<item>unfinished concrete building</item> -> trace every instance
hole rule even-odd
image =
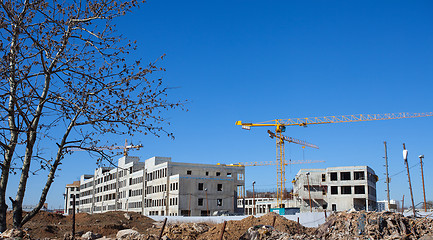
[[[273,211],[279,213],[280,213],[279,209],[279,205],[276,198],[265,198],[257,197],[255,198],[250,197],[243,199],[238,199],[238,209],[244,208],[244,215],[263,215]],[[285,207],[285,213],[289,214],[296,213],[298,208],[298,204],[295,200],[291,199],[285,199],[281,202]]]
[[[359,210],[368,210],[366,211],[376,210],[377,205],[376,198],[376,183],[378,179],[374,171],[369,166],[349,166],[347,167],[334,167],[323,169],[301,169],[297,174],[293,182],[294,197],[298,201],[301,212],[310,211],[321,211],[325,210],[332,211],[343,211],[352,209]]]
[[[245,171],[244,167],[223,166],[219,165],[182,163],[172,162],[170,157],[154,157],[141,162],[138,157],[127,157],[120,158],[117,168],[97,168],[93,175],[82,175],[80,181],[78,209],[82,212],[95,213],[118,210],[139,212],[145,215],[183,215],[190,216],[209,215],[216,211],[235,212],[242,212],[242,209],[238,209],[236,204],[238,195],[244,193],[244,177]],[[68,194],[65,198],[65,203],[70,201]],[[70,206],[65,205],[65,209]]]
[[[76,207],[75,212],[79,212],[79,207],[78,209],[79,204],[80,188],[80,181],[75,181],[71,184],[67,184],[65,188],[64,199],[65,200],[64,205],[64,212],[66,215],[71,214],[72,214],[73,210],[73,199],[75,195]]]

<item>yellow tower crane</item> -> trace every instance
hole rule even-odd
[[[278,164],[281,164],[277,161],[256,161],[252,162],[241,162],[230,164],[223,164],[219,163],[216,165],[229,166],[238,167],[257,166],[280,165]],[[304,164],[315,163],[317,163],[326,162],[322,160],[297,160],[295,161],[285,162],[284,165]]]
[[[277,200],[279,206],[282,201],[282,192],[284,191],[285,177],[283,177],[283,172],[285,164],[284,155],[284,146],[280,140],[286,138],[281,134],[286,131],[286,126],[305,126],[313,124],[339,123],[350,122],[372,121],[379,120],[400,119],[409,118],[428,117],[433,116],[433,112],[417,113],[406,113],[401,113],[370,114],[345,115],[339,116],[312,117],[285,119],[278,119],[257,123],[245,123],[241,121],[237,121],[236,124],[242,126],[242,129],[250,130],[253,127],[275,127],[275,134],[273,135],[277,140],[277,162],[279,162],[277,173],[278,177],[277,190]]]
[[[285,185],[286,180],[285,175],[285,166],[287,165],[285,159],[285,149],[284,144],[285,142],[294,143],[301,145],[304,149],[306,146],[318,149],[319,147],[313,144],[308,143],[304,141],[289,137],[285,136],[281,134],[276,134],[269,130],[268,131],[269,137],[273,139],[274,138],[276,139],[277,151],[276,155],[277,157],[277,187],[277,202],[278,206],[281,204],[284,197],[284,191],[286,190]]]

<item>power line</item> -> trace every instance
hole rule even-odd
[[[401,171],[396,173],[390,176],[391,177],[398,175],[406,171],[407,170],[403,170]],[[413,169],[412,168],[417,166],[421,164],[420,163],[416,163],[418,164],[415,164],[409,167],[409,169]]]

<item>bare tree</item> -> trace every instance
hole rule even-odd
[[[0,194],[0,231],[6,230],[6,214],[7,208],[6,191],[10,172],[14,172],[20,175],[16,197],[11,199],[13,210],[13,228],[20,228],[38,212],[43,205],[58,168],[70,148],[96,149],[102,135],[121,134],[164,134],[173,135],[163,129],[165,119],[162,111],[182,106],[182,102],[170,102],[167,98],[167,90],[157,72],[165,70],[156,66],[155,62],[144,65],[137,59],[133,61],[126,57],[137,48],[134,42],[125,40],[116,31],[114,22],[119,17],[128,13],[140,4],[138,1],[100,0],[47,1],[43,0],[0,0],[0,47],[2,55],[0,61],[1,74],[0,91],[0,148],[4,157],[1,167]],[[23,216],[22,206],[29,174],[41,168],[48,171],[48,177],[35,209]],[[57,148],[56,156],[48,156],[38,151],[37,144],[50,145]]]

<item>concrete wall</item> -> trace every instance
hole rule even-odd
[[[343,211],[351,209],[362,210],[376,210],[376,185],[377,177],[372,169],[367,166],[350,166],[348,167],[335,167],[323,169],[301,169],[296,176],[293,185],[294,193],[302,211],[310,211],[310,198],[313,211],[320,211],[325,209],[329,211]]]
[[[203,164],[177,163],[164,159],[158,161],[158,159],[150,159],[145,162],[145,167],[147,175],[150,179],[146,181],[147,187],[151,186],[167,184],[169,190],[147,193],[146,198],[159,199],[165,199],[169,206],[164,208],[159,203],[157,206],[151,205],[146,207],[145,214],[150,215],[161,215],[162,213],[170,215],[190,215],[197,216],[211,214],[215,211],[227,211],[232,212],[236,211],[236,206],[237,186],[244,186],[244,180],[239,180],[238,174],[241,174],[243,179],[244,173],[244,167],[237,167]],[[170,176],[168,179],[165,175],[161,178],[154,179],[153,175],[159,176],[158,173],[162,170]]]
[[[194,222],[198,223],[200,222],[204,222],[221,223],[225,221],[230,221],[232,220],[239,221],[249,216],[245,215],[243,216],[212,216],[200,217],[196,216],[192,217],[172,216],[167,217],[168,224],[169,223],[173,223]],[[324,212],[317,212],[309,213],[311,212],[305,213],[297,213],[294,215],[280,215],[286,219],[291,220],[297,222],[299,217],[299,223],[306,227],[317,227],[325,222],[325,216]],[[152,216],[150,217],[156,221],[163,221],[166,217],[164,216]],[[257,217],[264,215],[262,214],[258,214]],[[271,225],[273,223],[263,223]]]

